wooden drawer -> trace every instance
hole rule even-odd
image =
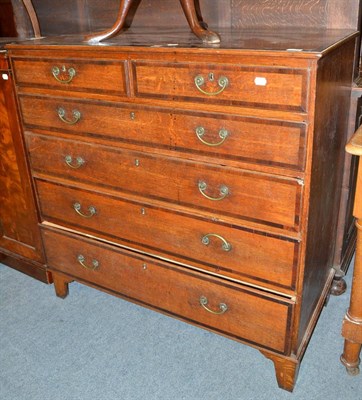
[[[277,67],[270,67],[220,64],[172,63],[145,61],[134,61],[133,65],[135,92],[136,96],[165,99],[217,103],[228,105],[244,105],[250,107],[259,107],[269,109],[281,109],[289,111],[307,111],[308,70]]]
[[[247,342],[283,353],[288,351],[290,341],[289,336],[293,304],[285,299],[214,278],[209,276],[173,266],[166,263],[156,262],[149,258],[137,255],[86,239],[80,239],[72,235],[64,235],[45,229],[43,235],[48,265],[51,269],[65,273],[85,283],[89,283],[166,312],[202,326]],[[206,300],[206,307],[221,314],[210,313],[200,304]],[[81,265],[80,260],[85,266]]]
[[[82,135],[90,134],[118,140],[124,143],[138,144],[142,146],[180,151],[190,154],[211,156],[217,159],[235,160],[251,163],[303,170],[305,157],[306,125],[281,121],[263,120],[219,114],[191,113],[181,112],[173,109],[147,108],[123,103],[95,102],[61,98],[53,99],[37,96],[20,96],[20,103],[24,125],[29,129],[44,129]],[[81,116],[78,122],[74,124],[68,124],[60,119],[58,113],[61,108],[66,112],[65,118],[71,121],[74,117],[73,112],[78,111]]]
[[[42,216],[44,220],[100,237],[119,242],[129,247],[139,249],[155,255],[187,264],[225,276],[290,291],[295,287],[295,275],[299,254],[299,243],[294,240],[242,228],[229,226],[136,202],[132,202],[101,194],[37,180],[37,185]],[[86,215],[81,217],[80,212]]]
[[[32,60],[18,58],[14,58],[13,62],[16,84],[21,86],[44,87],[69,91],[90,91],[96,93],[102,93],[118,95],[126,95],[124,61],[102,61],[71,59],[70,58],[64,59],[59,58]]]
[[[302,186],[297,180],[200,163],[174,158],[135,152],[70,140],[29,134],[27,138],[28,149],[33,170],[70,179],[114,188],[125,193],[134,193],[148,198],[157,199],[202,210],[295,231],[299,229],[299,219],[301,203]],[[82,160],[83,164],[77,164],[77,158]]]

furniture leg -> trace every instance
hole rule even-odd
[[[346,281],[344,280],[345,272],[340,269],[336,269],[336,273],[335,273],[330,292],[332,295],[337,296],[341,295],[346,291],[347,287]]]
[[[112,27],[108,30],[103,31],[96,34],[87,35],[84,40],[90,43],[96,43],[101,41],[115,36],[122,31],[122,30],[126,25],[127,18],[129,15],[132,8],[133,14],[138,6],[141,0],[121,0],[119,10],[116,21]]]
[[[180,0],[181,5],[185,14],[186,18],[193,33],[205,43],[216,44],[220,43],[220,38],[218,34],[207,29],[206,28],[207,25],[203,22],[200,9],[199,0]]]
[[[181,5],[185,14],[186,18],[193,33],[205,43],[216,44],[220,43],[220,38],[218,34],[207,29],[207,25],[202,18],[199,0],[180,0]],[[95,34],[87,35],[84,40],[90,43],[96,43],[115,36],[123,30],[127,24],[127,20],[130,16],[131,13],[133,16],[141,0],[121,0],[119,10],[116,21],[110,29]]]
[[[198,20],[202,28],[206,29],[208,28],[208,24],[207,23],[203,21],[202,13],[201,12],[200,4],[199,0],[195,0],[195,9],[197,17]]]
[[[357,238],[356,247],[355,260],[349,308],[344,318],[342,328],[342,335],[345,339],[343,354],[341,356],[341,361],[345,366],[349,374],[356,375],[359,373],[360,356],[362,341],[362,164],[361,160],[362,152],[362,125],[352,137],[346,147],[347,152],[360,156],[357,178],[357,183],[354,201],[354,207],[353,214],[356,218]]]
[[[63,276],[53,272],[52,274],[56,295],[61,298],[66,298],[69,293],[69,289],[68,285],[72,280]]]
[[[35,11],[31,0],[23,0],[24,5],[26,9],[30,19],[32,27],[33,27],[34,35],[35,38],[39,38],[41,37],[40,28],[37,16]]]
[[[357,375],[359,371],[360,358],[359,357],[361,351],[362,337],[362,219],[356,221],[357,231],[357,240],[355,260],[350,302],[350,306],[344,318],[342,329],[342,336],[345,338],[343,354],[341,356],[341,361],[345,366],[349,375]]]
[[[344,346],[344,350],[342,355],[341,356],[341,361],[346,368],[348,374],[352,376],[358,375],[360,371],[359,367],[360,363],[360,359],[359,356],[361,349],[361,344],[357,343],[355,343],[346,339],[345,338]]]
[[[272,354],[261,351],[264,356],[273,361],[275,369],[276,377],[278,384],[278,386],[282,389],[292,392],[294,388],[297,378],[299,370],[300,361],[294,358],[290,357],[291,358],[282,357]]]

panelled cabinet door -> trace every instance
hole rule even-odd
[[[42,262],[42,255],[40,237],[37,222],[37,217],[30,179],[27,172],[24,151],[21,138],[16,106],[14,95],[12,89],[11,75],[7,69],[5,61],[0,54],[0,253],[27,259],[34,261]]]

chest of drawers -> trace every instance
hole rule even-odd
[[[335,32],[321,38],[314,36],[315,49],[306,50],[243,48],[237,46],[210,48],[184,44],[176,47],[136,45],[124,35],[118,42],[105,46],[92,46],[70,41],[42,40],[8,46],[13,69],[27,150],[42,219],[41,226],[48,267],[52,272],[57,295],[64,298],[73,279],[256,347],[274,362],[278,383],[283,389],[293,390],[300,362],[329,290],[334,274],[332,263],[341,187],[343,159],[355,42],[355,33]],[[236,43],[230,37],[225,43]]]

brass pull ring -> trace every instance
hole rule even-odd
[[[89,214],[84,214],[81,210],[81,204],[78,202],[77,202],[73,204],[73,209],[81,216],[85,218],[90,218],[94,216],[97,212],[96,208],[93,206],[89,206],[88,209]]]
[[[73,79],[76,74],[76,72],[74,68],[72,68],[72,67],[67,70],[65,66],[64,65],[60,68],[56,66],[53,66],[51,71],[53,76],[59,83],[66,84],[70,83]],[[60,79],[59,76],[60,74],[61,76],[66,73],[68,76],[68,78],[66,79]]]
[[[58,116],[61,121],[69,125],[73,125],[77,123],[80,119],[81,118],[81,114],[78,110],[74,110],[72,111],[73,119],[71,120],[67,119],[66,116],[66,111],[61,107],[59,107],[57,111]]]
[[[76,159],[74,160],[73,159],[71,155],[66,155],[64,161],[65,159],[65,162],[69,167],[73,169],[77,169],[81,167],[81,166],[85,164],[85,162],[83,158],[81,157],[76,157]],[[74,162],[73,164],[73,160]]]
[[[229,188],[225,185],[221,185],[219,189],[220,195],[220,197],[215,198],[207,195],[205,192],[205,191],[207,188],[208,187],[206,182],[202,181],[199,181],[198,184],[198,188],[200,192],[203,196],[209,200],[214,201],[220,201],[227,197],[229,194]]]
[[[95,270],[99,267],[99,261],[94,259],[93,261],[92,259],[92,265],[90,266],[86,265],[85,261],[85,257],[81,254],[77,256],[77,259],[80,265],[84,268],[88,270],[94,271]]]
[[[217,234],[210,233],[202,237],[201,241],[202,243],[203,244],[207,246],[210,244],[210,237],[213,237],[218,239],[222,242],[222,246],[221,246],[224,251],[227,252],[231,251],[232,247],[232,245],[226,240],[221,236]]]
[[[208,92],[202,89],[201,87],[205,82],[205,78],[201,75],[197,75],[194,80],[194,82],[198,90],[202,93],[209,96],[215,96],[220,94],[225,90],[229,83],[229,81],[227,77],[221,76],[218,80],[217,82],[220,88],[220,89],[214,92]],[[210,81],[214,81],[214,74],[210,73],[208,77],[209,82]]]
[[[200,304],[206,311],[215,315],[221,315],[225,313],[228,309],[228,306],[224,303],[220,303],[219,306],[219,311],[214,311],[207,307],[208,301],[208,300],[205,296],[201,296],[199,300]]]
[[[229,136],[229,132],[225,129],[224,128],[220,130],[218,134],[221,139],[221,141],[214,143],[207,142],[207,141],[202,138],[204,136],[205,132],[205,128],[203,127],[197,127],[195,131],[198,139],[204,144],[208,146],[214,147],[219,146],[224,143],[227,137]]]

